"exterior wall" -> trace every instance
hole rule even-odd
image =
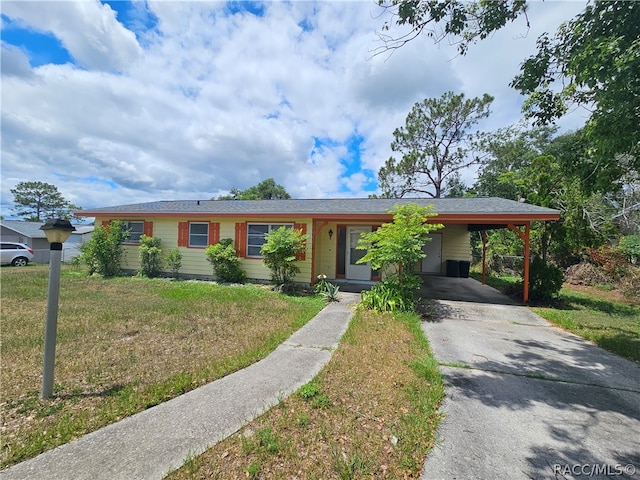
[[[317,231],[316,237],[315,266],[315,275],[324,274],[330,279],[334,279],[336,271],[337,245],[337,222],[330,222],[326,224],[322,222],[317,222],[315,227]],[[463,260],[471,260],[470,234],[466,224],[448,224],[444,229],[433,231],[442,235],[442,262],[440,272],[445,274],[446,259]],[[372,223],[340,222],[341,225],[372,225]],[[330,240],[328,231],[333,230],[333,235]],[[420,268],[418,264],[416,267],[419,272]],[[384,222],[379,222],[378,225]]]
[[[207,279],[214,279],[213,266],[207,261],[203,247],[190,247],[178,246],[178,223],[183,222],[214,222],[219,223],[219,239],[232,238],[235,242],[236,230],[236,223],[296,223],[306,225],[308,237],[307,250],[304,260],[300,260],[297,264],[301,271],[295,278],[296,282],[308,284],[311,278],[311,253],[312,249],[311,228],[311,220],[303,218],[229,218],[203,217],[193,218],[186,217],[145,217],[144,221],[153,223],[153,236],[161,240],[161,247],[165,255],[171,250],[178,247],[182,255],[182,267],[179,274]],[[270,271],[263,263],[262,258],[241,258],[241,267],[247,274],[249,280],[270,281]],[[130,271],[137,271],[140,267],[138,244],[124,244],[123,269]],[[96,225],[101,225],[105,221],[115,220],[115,218],[96,218]],[[130,221],[144,220],[131,218]]]
[[[471,236],[466,224],[448,224],[443,230],[439,230],[443,233],[442,246],[442,259],[443,263],[441,272],[445,273],[446,260],[460,260],[471,261]]]
[[[378,225],[384,222],[333,222],[313,221],[309,218],[290,218],[284,217],[268,218],[234,217],[228,218],[204,217],[192,218],[186,217],[145,217],[144,221],[153,223],[153,236],[160,239],[164,255],[177,246],[182,254],[182,266],[180,274],[208,279],[214,279],[213,268],[206,258],[203,247],[178,247],[178,223],[193,221],[219,223],[219,239],[231,238],[235,241],[237,223],[294,223],[306,225],[306,231],[308,239],[305,259],[297,262],[301,271],[295,278],[296,282],[307,284],[317,281],[312,276],[323,274],[331,279],[335,279],[337,253],[338,225]],[[444,275],[446,260],[471,260],[470,235],[465,224],[450,224],[436,233],[442,233],[442,260],[441,273]],[[262,259],[245,257],[241,261],[241,266],[249,280],[270,281],[270,271],[264,266]],[[123,266],[126,270],[137,271],[140,266],[138,249],[137,245],[124,245],[125,255]],[[100,225],[112,218],[96,218],[96,225]],[[334,234],[329,238],[330,229]],[[314,249],[314,229],[316,245]],[[313,254],[315,259],[312,267]]]

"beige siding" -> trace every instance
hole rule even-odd
[[[466,224],[451,224],[446,226],[441,232],[443,233],[442,246],[442,258],[444,264],[447,260],[463,260],[470,261],[471,259],[470,233],[467,228]],[[442,271],[446,271],[444,265]]]
[[[220,239],[228,238],[235,239],[235,227],[237,222],[262,223],[306,223],[308,241],[306,259],[297,263],[301,271],[294,279],[298,282],[307,284],[312,281],[312,273],[316,275],[324,274],[333,279],[336,273],[337,241],[337,222],[331,222],[325,225],[320,222],[316,223],[317,236],[315,267],[312,272],[313,233],[313,221],[309,218],[292,218],[282,217],[270,219],[256,218],[195,218],[183,217],[148,217],[143,220],[153,221],[153,236],[161,239],[161,246],[165,255],[172,249],[177,247],[178,239],[178,222],[205,221],[220,223]],[[470,235],[466,225],[458,225],[452,224],[437,232],[442,234],[442,274],[446,271],[446,260],[471,260]],[[213,269],[207,260],[203,248],[194,248],[180,247],[182,262],[181,274],[207,278],[213,278]],[[248,279],[264,281],[270,281],[270,272],[259,258],[242,258],[241,267],[247,274]],[[124,245],[125,257],[123,263],[123,268],[134,271],[139,269],[138,245]],[[371,223],[339,222],[345,225],[371,225]],[[110,218],[96,218],[96,225],[101,225],[103,220],[110,220]],[[333,237],[329,238],[329,230],[333,230]]]
[[[216,222],[220,224],[220,239],[229,238],[235,240],[235,226],[237,222],[266,223],[303,223],[307,225],[308,238],[306,260],[297,262],[301,272],[294,280],[303,283],[310,283],[311,275],[311,254],[312,244],[310,219],[298,218],[279,218],[266,220],[259,218],[206,218],[172,217],[168,218],[160,217],[146,217],[145,221],[153,221],[153,237],[160,238],[162,250],[165,255],[172,249],[178,247],[178,222],[196,221],[205,222]],[[179,247],[182,257],[182,266],[180,273],[184,275],[192,275],[200,277],[214,278],[213,268],[206,258],[204,248]],[[262,280],[266,281],[270,280],[270,271],[259,258],[242,258],[241,267],[247,274],[248,279]],[[140,265],[137,245],[124,245],[125,255],[123,262],[123,268],[127,270],[138,270]],[[112,220],[105,218],[96,218],[96,225],[101,225],[103,220]]]

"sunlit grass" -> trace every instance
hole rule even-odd
[[[235,479],[240,478],[299,478],[309,479],[332,478],[418,478],[428,450],[434,446],[435,431],[439,421],[438,409],[443,396],[442,380],[421,328],[419,318],[413,315],[397,316],[358,310],[331,361],[313,381],[232,436],[218,444],[197,459],[197,469],[192,459],[180,470],[169,476],[171,480],[193,478]]]
[[[206,282],[174,281],[163,279],[121,278],[105,279],[90,277],[71,269],[63,268],[60,294],[55,375],[55,399],[39,400],[48,269],[46,265],[23,268],[2,268],[1,296],[2,340],[1,350],[2,458],[3,466],[24,460],[79,436],[171,398],[251,364],[264,357],[317,313],[325,303],[318,297],[288,297],[257,286],[224,286]]]

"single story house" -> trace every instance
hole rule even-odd
[[[142,234],[159,238],[164,252],[178,246],[182,254],[182,273],[193,278],[212,278],[213,271],[202,250],[224,238],[231,238],[249,279],[268,280],[271,274],[262,261],[260,250],[265,234],[285,224],[301,230],[308,236],[306,253],[299,258],[300,271],[295,281],[313,285],[318,274],[324,274],[331,280],[367,283],[379,280],[379,273],[372,270],[369,265],[355,263],[365,252],[355,249],[360,235],[392,220],[391,209],[398,204],[413,202],[424,206],[432,204],[437,215],[429,221],[443,224],[444,228],[431,234],[432,241],[425,245],[426,257],[417,268],[421,273],[439,275],[446,274],[446,260],[471,260],[470,232],[509,227],[519,234],[525,245],[525,303],[528,299],[529,232],[531,221],[554,221],[559,219],[559,211],[524,203],[495,197],[430,198],[385,198],[257,200],[195,200],[161,201],[82,210],[74,214],[83,217],[95,217],[96,226],[115,220],[124,221],[132,233],[125,245],[124,268],[136,271],[139,267],[138,243]]]
[[[44,222],[34,222],[19,220],[0,220],[0,238],[5,242],[24,243],[34,250],[34,261],[37,263],[49,263],[50,247],[49,243],[43,230],[39,229],[44,225]],[[90,237],[94,227],[85,225],[75,225],[76,230],[63,245],[62,260],[69,261],[79,254],[79,245],[87,241]]]
[[[29,246],[34,252],[34,261],[37,263],[48,263],[49,259],[49,244],[45,234],[40,228],[45,223],[41,222],[32,222],[20,220],[0,220],[0,237],[3,242],[8,242],[21,243]]]

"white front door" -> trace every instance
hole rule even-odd
[[[438,274],[442,273],[442,234],[432,234],[428,236],[432,239],[426,243],[423,248],[423,252],[427,255],[422,260],[421,273],[431,273]]]
[[[371,232],[371,226],[348,226],[347,231],[346,260],[346,280],[371,280],[371,269],[369,263],[361,264],[355,263],[366,254],[366,250],[360,250],[356,249],[361,234]]]

